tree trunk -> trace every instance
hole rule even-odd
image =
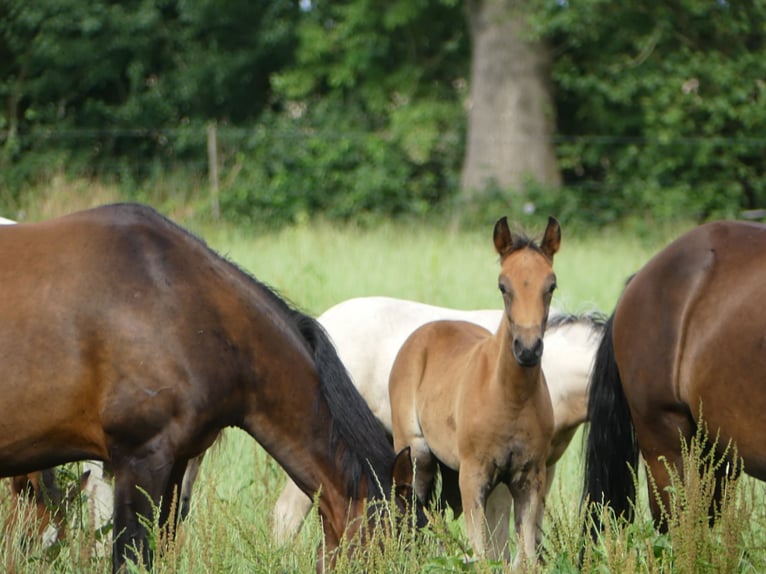
[[[550,77],[551,59],[548,47],[543,41],[530,37],[525,0],[467,0],[468,21],[472,40],[471,84],[467,149],[462,174],[463,193],[469,198],[492,183],[514,191],[520,190],[529,178],[542,184],[555,186],[560,183],[552,139],[555,128],[555,116]]]

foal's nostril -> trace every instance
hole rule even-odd
[[[533,351],[536,357],[540,358],[542,355],[543,351],[544,343],[542,338],[538,338],[534,346],[533,347]]]

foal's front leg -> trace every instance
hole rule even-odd
[[[490,474],[483,466],[472,461],[461,461],[459,472],[459,484],[462,504],[465,517],[467,536],[476,556],[480,558],[484,557],[487,553],[486,543],[487,539],[486,535],[487,523],[485,512],[485,504],[487,495],[491,485],[489,484]]]
[[[486,498],[485,505],[485,513],[488,527],[490,531],[488,557],[493,560],[502,560],[506,562],[510,561],[509,529],[510,513],[513,502],[508,487],[504,482],[495,486]]]
[[[514,500],[515,526],[519,550],[513,566],[518,567],[524,560],[535,559],[537,547],[541,536],[541,522],[543,513],[547,483],[545,461],[539,463],[510,484],[512,496]]]

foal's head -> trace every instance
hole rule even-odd
[[[556,287],[556,278],[553,268],[553,256],[559,249],[561,238],[560,226],[556,218],[550,217],[540,246],[522,234],[511,234],[506,217],[501,217],[494,226],[494,244],[501,260],[501,272],[499,276],[499,289],[503,296],[507,325],[510,331],[513,355],[518,364],[524,367],[539,366],[543,349],[543,336],[553,292]]]
[[[23,515],[19,517],[27,531],[23,533],[24,537],[38,537],[46,547],[64,538],[66,526],[65,513],[66,508],[85,487],[87,483],[90,471],[86,471],[80,478],[77,485],[71,484],[63,493],[58,484],[55,469],[49,468],[44,470],[15,476],[10,479],[10,486],[11,492],[18,501],[22,503]]]

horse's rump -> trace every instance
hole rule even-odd
[[[766,282],[766,226],[732,221],[704,224],[684,234],[654,256],[628,283],[616,307],[611,331],[607,330],[598,355],[589,396],[592,417],[586,461],[585,494],[593,501],[612,502],[617,511],[629,513],[634,492],[628,482],[626,462],[635,462],[633,436],[656,483],[657,497],[650,493],[649,501],[654,518],[661,524],[662,509],[670,509],[670,469],[683,469],[681,440],[691,441],[701,421],[711,442],[715,441],[721,454],[732,440],[748,474],[766,479],[766,389],[762,376],[766,366],[764,329],[766,310],[760,303]],[[720,500],[722,483],[728,464],[715,469],[716,489],[713,506]],[[618,445],[615,437],[624,437]]]
[[[741,455],[750,459],[750,471],[766,479],[766,458],[760,454],[766,441],[766,424],[755,424],[766,410],[766,388],[759,373],[766,372],[766,355],[763,351],[766,310],[760,303],[766,282],[766,228],[757,224],[722,222],[701,226],[670,245],[644,267],[627,286],[615,312],[614,325],[615,354],[624,383],[627,398],[634,412],[670,410],[686,412],[695,423],[701,416],[714,435],[720,429],[723,445],[731,438],[737,443]],[[636,337],[636,333],[649,333],[653,336]],[[651,357],[651,368],[647,368],[646,359]]]

